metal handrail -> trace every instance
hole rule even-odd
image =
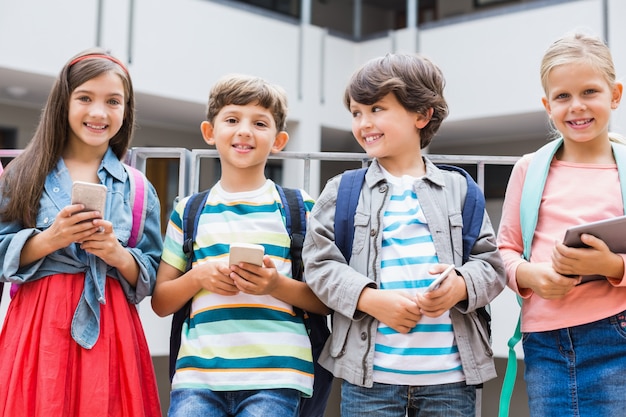
[[[170,158],[179,159],[178,196],[185,196],[190,194],[189,177],[189,173],[191,165],[190,151],[185,148],[161,147],[134,147],[129,150],[126,156],[126,163],[136,168],[145,173],[146,171],[146,160],[150,158]]]
[[[145,173],[147,158],[173,158],[179,160],[178,196],[185,196],[199,190],[200,176],[200,161],[207,158],[216,159],[220,157],[216,150],[202,149],[189,150],[185,148],[163,147],[133,147],[129,151],[124,161]],[[335,161],[360,162],[362,166],[367,166],[370,159],[365,153],[332,152],[299,152],[285,151],[277,154],[271,154],[268,159],[277,160],[300,160],[304,161],[303,187],[308,193],[310,189],[311,173],[311,161]],[[512,165],[520,158],[516,156],[452,155],[428,154],[428,158],[435,163],[473,165],[477,166],[477,183],[484,191],[485,175],[485,166],[490,165]],[[22,151],[15,149],[0,149],[0,157],[15,157]]]
[[[299,152],[285,151],[277,154],[271,154],[268,159],[275,159],[282,160],[291,159],[304,161],[304,182],[303,187],[307,193],[310,189],[310,173],[311,169],[310,160],[331,161],[350,161],[361,162],[362,166],[367,166],[370,159],[366,154],[362,153],[332,152]],[[485,173],[485,165],[512,165],[520,158],[515,156],[487,156],[465,155],[446,155],[428,154],[428,158],[435,163],[477,165],[477,183],[484,191]],[[199,186],[200,172],[200,160],[204,158],[218,158],[220,154],[215,150],[200,150],[196,149],[191,151],[191,162],[190,183],[191,191],[197,191]]]

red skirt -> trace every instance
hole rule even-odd
[[[95,417],[100,416],[125,417],[162,417],[154,369],[136,306],[128,303],[119,282],[108,277],[106,281],[106,304],[100,306],[100,335],[93,349],[84,349],[73,340],[70,333],[71,321],[83,289],[84,274],[57,274],[22,285],[9,306],[0,337],[0,417],[33,416]]]

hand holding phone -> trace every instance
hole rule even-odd
[[[72,187],[71,200],[72,204],[82,204],[86,207],[84,211],[98,211],[104,218],[104,214],[107,192],[107,188],[105,185],[79,181],[74,181]]]
[[[442,273],[437,276],[433,282],[429,285],[425,291],[425,293],[427,293],[434,290],[438,288],[442,282],[446,279],[449,274],[454,270],[455,266],[456,265],[452,264],[447,267]]]
[[[230,245],[229,260],[229,265],[237,265],[241,262],[245,262],[260,266],[263,266],[264,247],[262,245],[245,243],[233,243]]]

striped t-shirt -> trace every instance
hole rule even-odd
[[[374,361],[374,382],[398,385],[432,385],[456,382],[465,380],[458,351],[453,332],[449,312],[445,312],[442,316],[434,318],[424,316],[408,334],[399,333],[383,323],[379,323],[376,339]],[[385,172],[386,177],[390,185],[390,200],[383,216],[383,238],[381,260],[381,290],[401,290],[413,295],[424,290],[433,281],[434,276],[428,273],[429,268],[439,262],[428,224],[420,205],[414,186],[415,182],[422,180],[407,176],[396,178]]]
[[[313,369],[310,340],[301,318],[294,313],[293,307],[269,295],[259,296],[240,293],[233,296],[224,296],[202,290],[193,297],[190,317],[183,326],[181,342],[172,389],[187,388],[206,388],[216,391],[230,391],[287,388],[299,390],[305,396],[312,395]],[[264,245],[266,255],[271,257],[279,273],[291,277],[290,240],[281,210],[281,200],[273,182],[269,180],[259,189],[247,192],[229,193],[223,190],[219,183],[212,188],[200,217],[194,247],[194,267],[207,262],[227,262],[230,243],[252,243]],[[183,251],[182,219],[186,198],[176,206],[171,216],[165,239],[162,260],[181,271],[185,271],[187,259]],[[308,216],[313,200],[303,191]]]

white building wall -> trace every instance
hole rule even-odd
[[[626,25],[623,24],[623,16],[626,16],[626,1],[620,0],[609,0],[609,10],[610,16],[608,28],[609,41],[617,71],[617,77],[622,83],[626,83]],[[626,98],[623,98],[621,106],[614,112],[611,126],[611,130],[618,132],[626,136]]]
[[[531,112],[541,107],[540,99],[543,94],[539,80],[539,69],[541,57],[550,43],[567,32],[583,27],[599,35],[603,34],[600,1],[582,1],[535,9],[525,12],[503,15],[441,27],[421,32],[421,52],[439,64],[447,79],[447,96],[451,109],[450,120],[467,119]]]

